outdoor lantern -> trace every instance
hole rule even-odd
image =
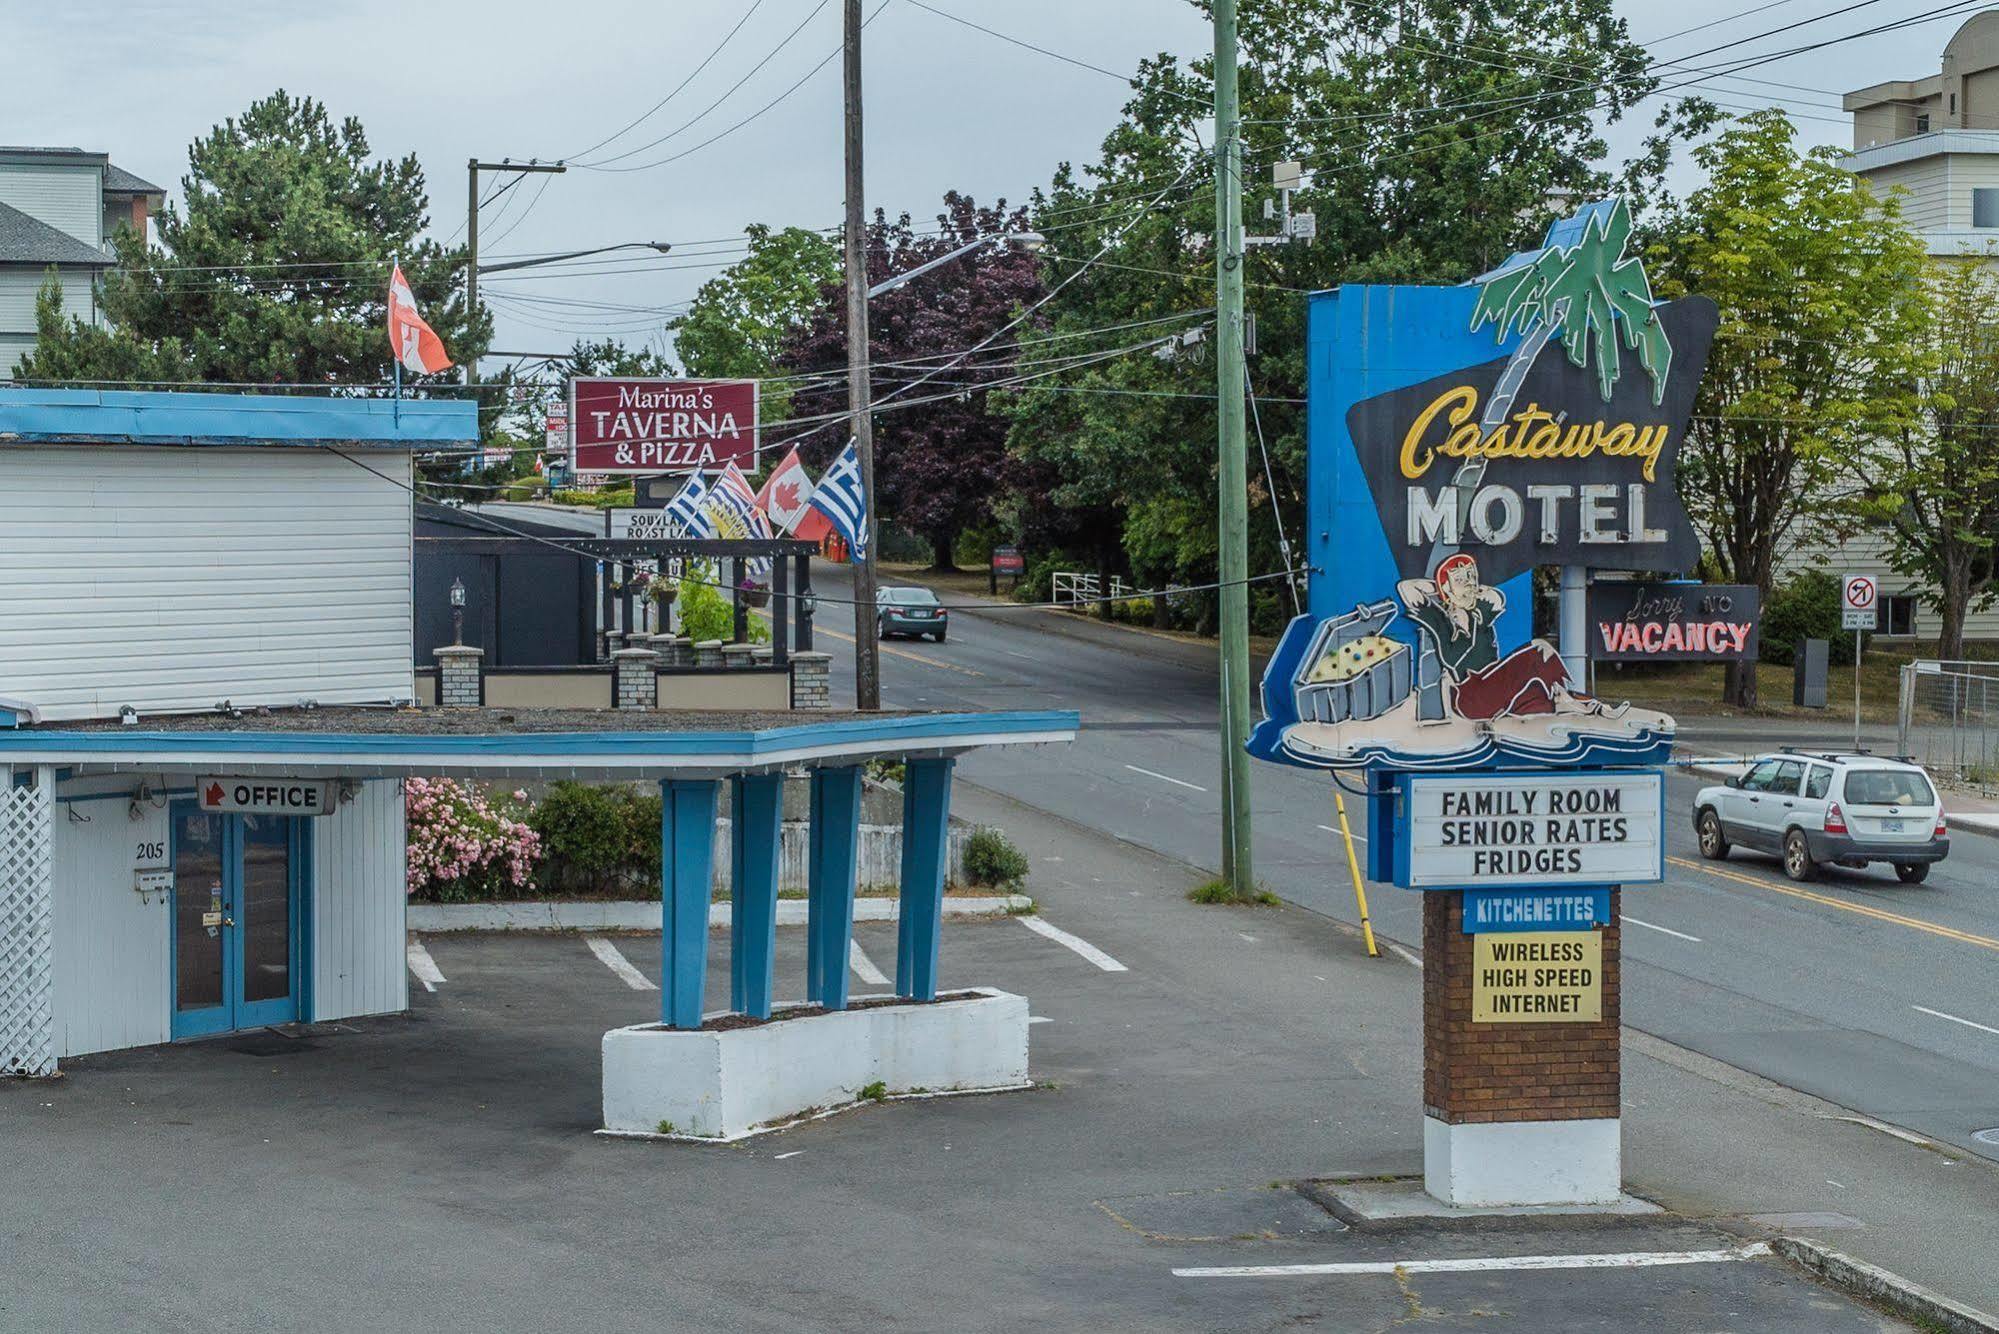
[[[455,577],[449,591],[449,601],[452,608],[454,647],[463,645],[462,630],[464,610],[466,599],[466,591],[461,579]]]
[[[462,610],[466,603],[466,591],[461,579],[455,578],[449,590],[449,598],[450,604],[453,608]]]
[[[799,609],[805,617],[812,617],[816,612],[817,599],[815,594],[808,592],[799,596]]]

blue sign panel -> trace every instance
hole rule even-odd
[[[1536,931],[1582,931],[1608,924],[1610,911],[1608,888],[1547,890],[1466,890],[1463,898],[1463,931],[1467,934]]]

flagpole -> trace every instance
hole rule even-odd
[[[401,374],[402,366],[400,354],[396,345],[393,318],[393,304],[394,274],[399,270],[399,256],[393,256],[392,269],[386,304],[390,313],[389,330],[391,345],[393,388],[393,399],[392,418],[399,431],[400,421]]]

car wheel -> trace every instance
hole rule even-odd
[[[1701,854],[1709,860],[1722,860],[1728,857],[1731,847],[1722,829],[1717,814],[1711,807],[1702,811],[1697,822],[1697,832]]]
[[[1810,881],[1817,878],[1818,866],[1811,856],[1806,836],[1802,830],[1794,828],[1787,833],[1783,846],[1783,866],[1788,877],[1795,881]]]
[[[946,640],[946,631],[940,630],[934,636],[936,642],[942,645]]]
[[[1894,868],[1899,881],[1905,884],[1919,884],[1925,880],[1930,869],[1928,863],[1914,863],[1912,864],[1896,864]]]

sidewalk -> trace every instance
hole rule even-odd
[[[1087,1076],[1091,1101],[1110,1096],[1130,1070],[1182,1061],[1188,1090],[1235,1088],[1213,1114],[1220,1141],[1203,1152],[1198,1179],[1179,1178],[1182,1187],[1362,1174],[1408,1175],[1421,1173],[1421,972],[1404,959],[1414,941],[1369,960],[1352,929],[1293,906],[1235,909],[1197,907],[1183,895],[1204,873],[1089,832],[971,785],[961,783],[955,803],[970,818],[1004,824],[1034,862],[1027,888],[1050,919],[1108,949],[1153,987],[1171,1014],[1162,1022],[1156,1011],[1129,1036],[1127,1058]],[[1626,1030],[1624,1075],[1625,1176],[1630,1190],[1682,1216],[1752,1238],[1796,1237],[1876,1265],[1973,1307],[1999,1311],[1999,1267],[1992,1266],[1992,1238],[1999,1235],[1999,1165],[1938,1146],[1644,1034]],[[1036,1073],[1048,1078],[1053,1056],[1037,1033]],[[1261,1016],[1244,1030],[1230,1021],[1243,1013]],[[1116,1022],[1116,1009],[1077,1022]]]

